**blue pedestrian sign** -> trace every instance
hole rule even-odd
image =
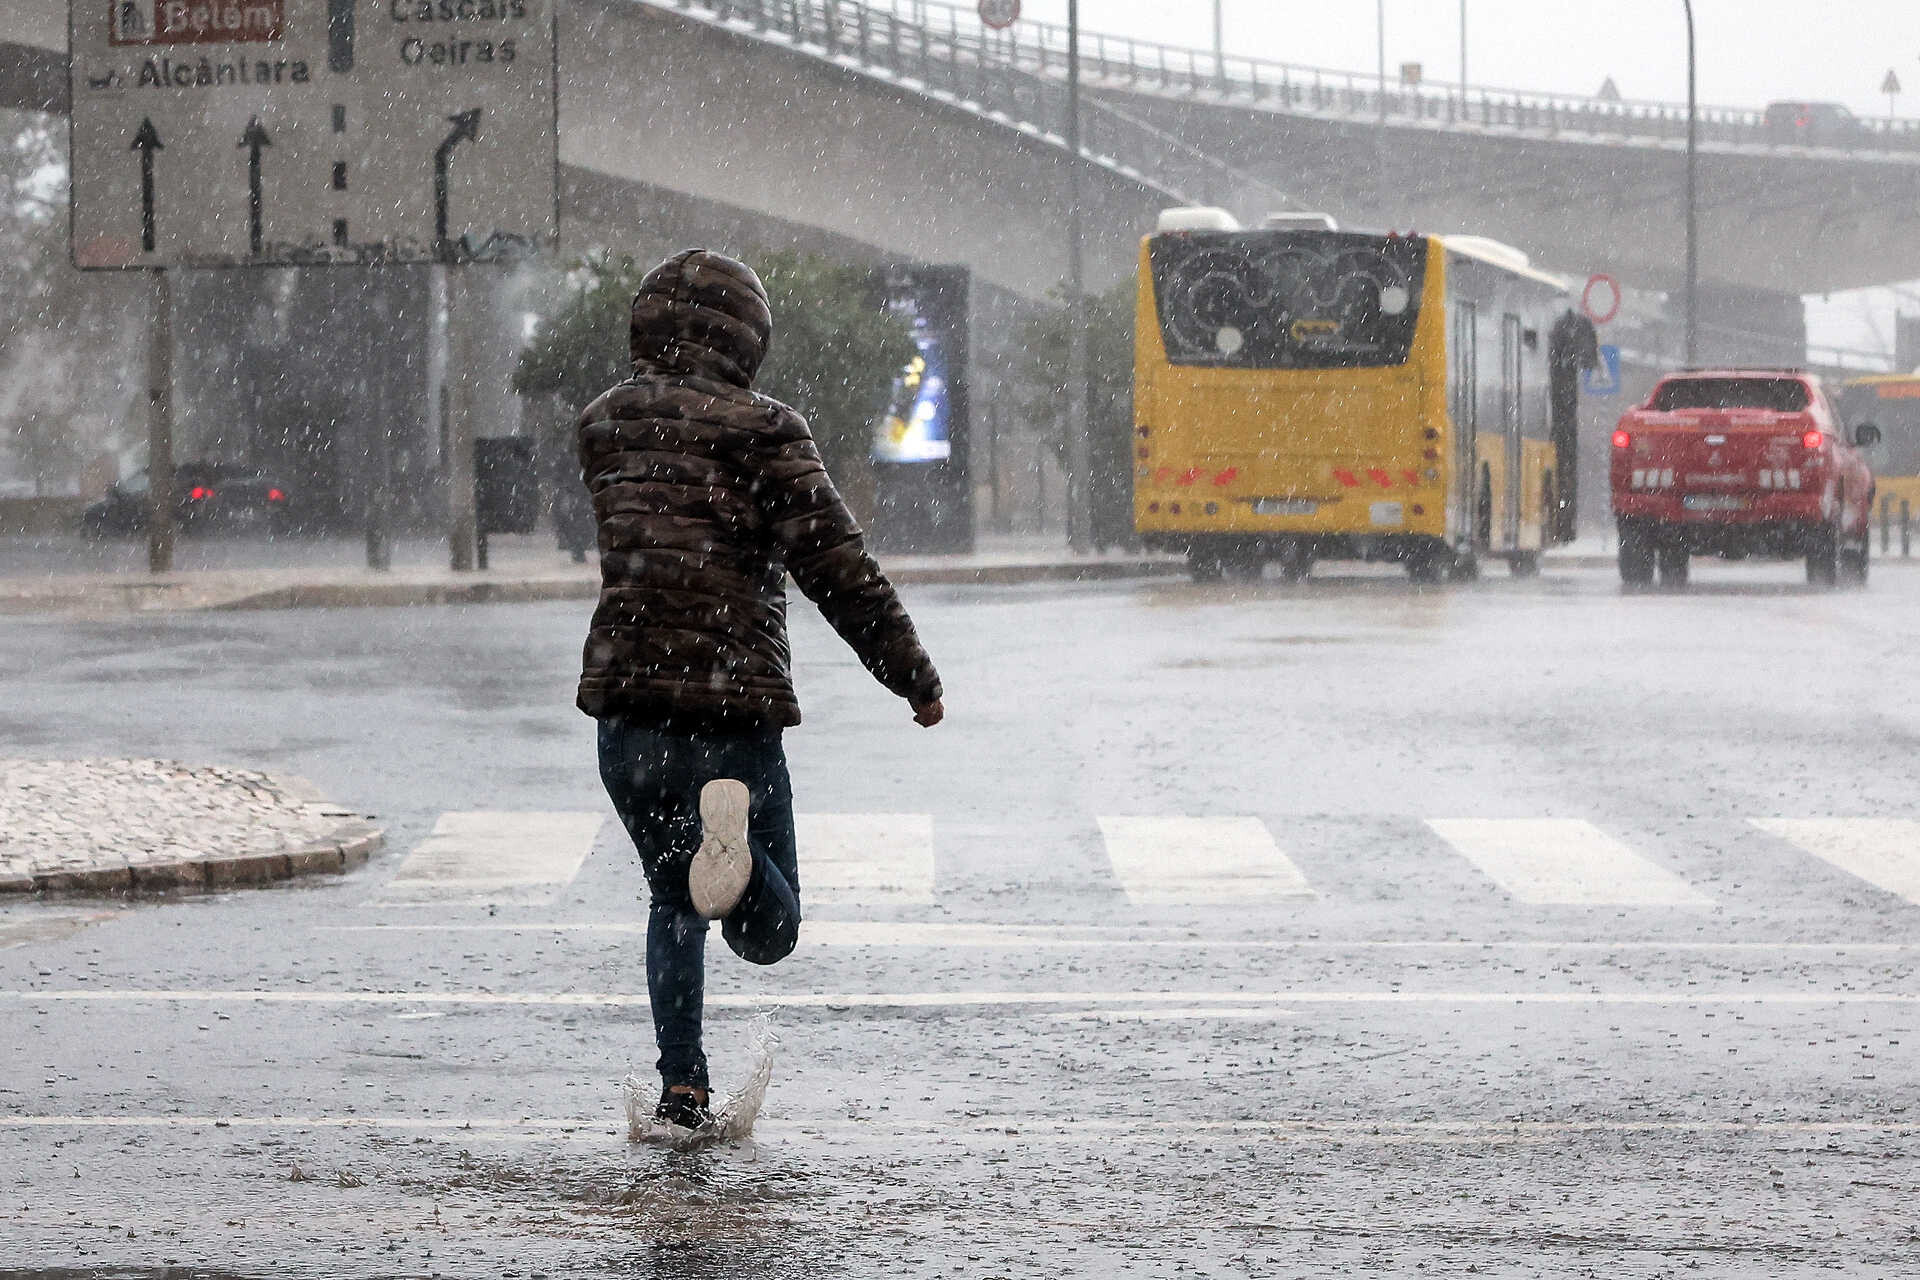
[[[1582,371],[1582,389],[1584,394],[1595,397],[1609,397],[1617,395],[1621,389],[1620,350],[1616,344],[1602,344],[1597,347],[1599,362],[1597,366]]]

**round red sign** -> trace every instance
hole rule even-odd
[[[1008,28],[1019,19],[1021,10],[1020,0],[979,0],[978,10],[981,21],[987,26],[996,30]]]
[[[1611,276],[1601,273],[1595,273],[1589,277],[1582,295],[1582,309],[1595,324],[1603,324],[1612,320],[1619,312],[1622,302],[1622,294],[1619,284]]]

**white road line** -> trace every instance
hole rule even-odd
[[[1877,887],[1920,905],[1920,822],[1903,819],[1750,819],[1753,826],[1787,841],[1834,866]]]
[[[1532,905],[1712,906],[1714,902],[1671,872],[1646,859],[1586,821],[1567,819],[1428,819],[1429,827],[1517,900]]]
[[[1278,848],[1264,823],[1252,817],[1126,817],[1098,818],[1113,872],[1131,901],[1137,904],[1231,904],[1314,897],[1313,890],[1294,863]]]
[[[1347,951],[1389,950],[1536,951],[1723,953],[1756,952],[1805,955],[1819,953],[1886,955],[1920,952],[1920,942],[1852,941],[1723,941],[1639,939],[1304,939],[1195,936],[1186,927],[1118,926],[1022,926],[965,922],[809,921],[802,924],[801,941],[806,946],[851,947],[944,947],[998,949],[1107,949],[1138,948],[1273,951],[1312,950]],[[495,921],[459,923],[399,921],[390,923],[312,926],[318,933],[501,933],[506,934],[581,933],[644,934],[645,921]]]
[[[1385,1119],[1330,1121],[1167,1119],[1163,1116],[1057,1119],[1026,1112],[1006,1117],[939,1118],[922,1123],[794,1116],[761,1118],[767,1132],[885,1138],[925,1135],[944,1140],[1002,1140],[1015,1136],[1021,1145],[1055,1138],[1082,1141],[1088,1134],[1203,1133],[1225,1139],[1407,1143],[1489,1143],[1549,1141],[1569,1137],[1607,1135],[1774,1137],[1857,1134],[1906,1136],[1920,1130],[1914,1121],[1400,1121]],[[561,1134],[596,1142],[625,1137],[625,1123],[609,1124],[605,1118],[359,1115],[232,1116],[159,1114],[90,1114],[22,1115],[0,1115],[0,1130],[68,1129],[183,1130],[221,1129],[282,1130],[324,1129],[459,1133],[476,1136],[504,1136],[518,1133]]]
[[[381,904],[416,904],[478,899],[538,903],[549,901],[559,889],[570,883],[591,850],[605,817],[599,812],[539,812],[473,811],[441,813],[431,834],[408,854],[381,894]]]
[[[856,813],[852,814],[796,814],[802,903],[830,903],[926,905],[934,901],[935,871],[932,816],[927,814]]]
[[[708,1009],[826,1009],[837,1013],[857,1009],[948,1009],[1000,1007],[1078,1008],[1175,1006],[1228,1008],[1238,1011],[1264,1005],[1363,1006],[1367,1005],[1754,1006],[1920,1006],[1920,992],[1858,990],[1652,990],[1637,991],[1303,990],[1262,992],[1076,991],[782,992],[706,994]],[[0,1001],[22,1004],[199,1003],[310,1005],[314,1006],[645,1007],[649,1001],[646,992],[521,992],[99,989],[0,990]]]

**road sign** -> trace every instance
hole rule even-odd
[[[1902,86],[1895,70],[1890,68],[1887,73],[1880,88],[1881,93],[1892,95],[1896,95],[1902,92]]]
[[[1612,277],[1602,273],[1590,275],[1582,294],[1582,311],[1596,324],[1606,324],[1619,313],[1623,298],[1619,283]]]
[[[72,177],[71,250],[76,266],[94,269],[498,260],[554,244],[558,232],[554,12],[556,0],[71,0]]]
[[[978,10],[981,21],[987,26],[996,30],[1010,27],[1019,19],[1021,10],[1020,0],[979,0]]]
[[[1621,391],[1620,350],[1616,344],[1602,344],[1597,347],[1599,362],[1597,366],[1582,371],[1582,390],[1585,395],[1596,397],[1613,397]]]

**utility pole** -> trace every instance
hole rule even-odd
[[[1460,0],[1459,11],[1459,77],[1461,101],[1461,114],[1465,116],[1467,97],[1467,87],[1469,82],[1468,61],[1468,41],[1467,0]]]
[[[1213,9],[1213,27],[1216,73],[1222,92],[1226,90],[1227,80],[1224,47],[1223,6],[1224,0],[1214,0]]]
[[[1386,115],[1385,80],[1386,57],[1384,35],[1384,0],[1376,0],[1377,60],[1377,102],[1379,119],[1384,123]]]
[[[392,421],[388,369],[377,366],[369,371],[369,382],[363,386],[363,394],[371,406],[373,419],[367,460],[365,528],[366,560],[368,569],[382,573],[391,569],[392,493]],[[380,331],[389,331],[394,273],[376,268],[367,270],[373,285],[366,292]]]
[[[1685,363],[1690,366],[1698,363],[1698,234],[1697,201],[1697,118],[1695,28],[1691,0],[1683,0],[1687,30],[1687,134],[1685,191],[1686,213],[1685,229],[1686,239],[1685,327],[1684,341]]]
[[[1068,105],[1069,197],[1067,247],[1067,298],[1070,340],[1067,397],[1066,481],[1068,538],[1071,549],[1082,552],[1091,548],[1090,372],[1085,299],[1079,88],[1079,0],[1068,0]]]

